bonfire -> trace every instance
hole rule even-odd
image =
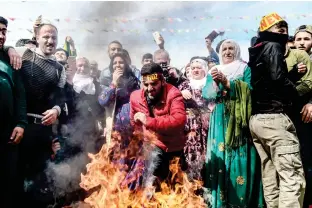
[[[134,189],[130,189],[124,182],[128,168],[125,164],[118,162],[120,159],[140,157],[146,160],[151,153],[154,135],[142,135],[142,133],[135,133],[135,135],[126,151],[122,151],[120,147],[120,136],[116,131],[112,135],[112,141],[103,145],[102,149],[96,155],[89,154],[91,161],[87,166],[87,171],[85,175],[81,175],[81,181],[80,186],[87,191],[92,193],[83,201],[89,206],[78,206],[81,207],[104,208],[195,208],[208,207],[202,197],[195,192],[202,189],[203,181],[190,181],[186,173],[182,171],[179,162],[179,157],[172,160],[169,168],[171,173],[167,180],[162,182],[156,187],[152,176],[148,179],[146,183],[138,188]],[[135,177],[142,177],[143,170]],[[143,137],[150,142],[142,142]],[[139,151],[143,148],[143,151]]]

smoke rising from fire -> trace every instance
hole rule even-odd
[[[83,37],[85,45],[81,48],[80,52],[91,59],[98,60],[102,69],[109,65],[109,59],[107,53],[107,47],[108,43],[114,40],[120,41],[125,49],[129,51],[133,64],[140,68],[141,66],[141,58],[146,53],[152,53],[159,48],[154,41],[152,34],[153,30],[158,30],[164,37],[166,43],[174,42],[176,46],[175,48],[166,48],[169,52],[177,49],[180,53],[174,55],[179,58],[181,54],[187,53],[188,49],[186,45],[176,42],[175,37],[167,33],[162,32],[162,28],[172,28],[173,24],[169,22],[166,18],[170,17],[175,11],[180,10],[185,11],[185,16],[189,16],[189,13],[196,4],[191,4],[188,2],[87,2],[84,8],[88,8],[85,12],[81,14],[81,19],[97,19],[101,20],[101,23],[90,23],[88,29],[99,28],[109,30],[116,30],[119,32],[110,32],[90,33]],[[137,34],[134,32],[130,33],[119,31],[122,29],[130,30],[149,31]],[[183,65],[189,60],[182,60],[172,59],[173,63],[179,65]],[[102,20],[108,17],[115,19],[116,17],[117,21],[109,21],[105,23]],[[120,22],[120,17],[123,17],[130,21],[124,22]],[[190,27],[189,23],[184,22],[184,27]],[[161,18],[157,21],[153,21],[152,18]],[[174,24],[174,27],[182,27],[178,24]],[[199,54],[187,54],[191,57]],[[208,1],[207,6],[208,8],[210,4]],[[203,43],[203,49],[205,49],[204,42]],[[96,47],[87,47],[92,45]]]
[[[108,22],[103,25],[103,21],[98,22],[92,21],[87,25],[87,29],[96,29],[98,28],[110,30],[123,28],[127,29],[131,28],[141,30],[150,30],[150,35],[149,37],[132,34],[127,34],[120,32],[109,33],[103,32],[98,33],[74,34],[83,37],[83,44],[79,49],[79,56],[84,56],[91,60],[98,60],[101,69],[109,65],[109,60],[107,52],[107,44],[113,40],[117,40],[121,42],[124,48],[128,50],[132,60],[138,67],[142,56],[146,53],[153,53],[158,47],[154,42],[152,35],[153,29],[160,29],[168,27],[168,21],[143,21],[133,21],[129,24],[125,24],[120,22]],[[66,141],[67,145],[79,148],[81,152],[70,157],[58,164],[53,163],[49,163],[46,173],[51,184],[51,188],[57,196],[63,196],[76,190],[79,188],[80,174],[85,170],[85,166],[89,161],[87,154],[94,151],[94,147],[95,139],[88,139],[83,136],[83,127],[85,122],[79,116],[74,122],[74,126],[79,127],[74,129],[74,136],[69,136]],[[114,18],[121,17],[125,17],[129,19],[140,19],[146,17],[157,17],[170,16],[171,11],[177,9],[190,7],[189,3],[185,2],[84,2],[82,7],[86,8],[81,12],[80,19],[87,19],[91,20],[96,19],[102,20],[108,17]],[[153,151],[149,156],[149,161],[146,177],[143,179],[145,186],[149,186],[154,182],[152,174],[157,162],[158,151]],[[72,23],[71,28],[80,28],[79,23]],[[171,41],[170,36],[164,40]],[[170,53],[170,48],[167,49]]]

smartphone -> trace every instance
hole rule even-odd
[[[157,31],[153,33],[153,36],[155,41],[158,46],[161,42],[159,39],[161,36],[159,32]]]
[[[219,36],[219,33],[215,30],[214,30],[204,39],[210,39],[211,41],[212,42],[213,42],[215,38]]]

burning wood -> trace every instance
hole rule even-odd
[[[95,189],[88,198],[85,199],[85,203],[89,204],[92,208],[173,208],[177,207],[190,208],[194,208],[207,207],[202,197],[195,194],[196,191],[202,188],[202,181],[189,181],[186,173],[182,171],[179,165],[179,158],[172,159],[170,166],[171,175],[167,180],[161,183],[158,189],[156,189],[155,183],[151,183],[134,190],[129,189],[127,184],[124,184],[124,180],[127,174],[128,167],[120,162],[127,158],[132,157],[137,153],[136,157],[142,157],[149,158],[145,156],[151,153],[149,147],[138,155],[139,149],[143,145],[139,145],[143,137],[142,133],[138,133],[132,139],[130,144],[126,151],[122,151],[120,147],[120,134],[112,133],[112,143],[103,145],[99,153],[94,155],[88,154],[92,161],[87,166],[87,173],[81,176],[81,181],[80,186],[87,191]],[[145,135],[145,141],[149,141],[150,145],[154,135],[150,134],[146,140],[147,135]],[[136,175],[137,179],[142,176],[144,170],[140,170],[140,174]]]

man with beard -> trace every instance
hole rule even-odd
[[[2,165],[2,169],[0,173],[0,178],[4,179],[1,185],[0,198],[0,206],[6,208],[18,208],[16,201],[17,193],[18,170],[17,168],[18,158],[18,145],[23,137],[25,127],[27,123],[25,91],[21,77],[20,72],[11,68],[9,56],[2,50],[6,39],[8,21],[4,18],[0,16],[0,91],[0,115],[1,119],[0,124],[0,164]]]
[[[166,50],[162,49],[160,49],[154,52],[154,63],[158,64],[162,67],[163,71],[163,75],[167,83],[168,83],[176,87],[178,87],[186,78],[183,77],[182,73],[180,73],[178,69],[169,65],[171,60],[169,54]]]
[[[287,207],[298,208],[302,207],[306,184],[302,164],[300,153],[300,146],[294,125],[288,116],[293,106],[292,103],[300,96],[295,86],[288,77],[288,72],[284,57],[286,50],[286,44],[288,40],[288,24],[276,12],[263,17],[260,23],[259,37],[255,45],[249,49],[249,65],[251,69],[252,101],[252,116],[249,124],[254,143],[261,159],[262,177],[265,201],[268,207]]]
[[[185,142],[184,127],[186,120],[186,115],[183,98],[181,92],[176,88],[170,84],[166,83],[163,75],[163,71],[160,65],[153,63],[144,65],[141,71],[143,88],[132,93],[130,99],[130,119],[132,126],[138,129],[143,129],[143,131],[155,132],[157,139],[154,144],[160,152],[158,156],[159,161],[154,172],[155,177],[156,176],[161,180],[166,179],[169,173],[169,162],[175,157],[180,157],[180,161],[182,165],[182,169],[185,169],[185,160],[183,150]]]
[[[45,207],[49,199],[46,195],[46,181],[43,172],[46,166],[46,162],[51,157],[52,151],[52,140],[56,137],[52,133],[52,125],[61,114],[61,109],[64,105],[63,96],[63,90],[66,80],[65,70],[63,66],[56,61],[54,55],[58,40],[58,32],[56,27],[51,24],[42,24],[37,28],[36,35],[36,40],[39,47],[35,50],[26,49],[22,57],[23,62],[21,70],[22,78],[24,82],[26,94],[28,123],[30,123],[25,131],[24,138],[21,143],[20,150],[20,165],[21,189],[25,181],[25,192],[21,201],[25,207]]]
[[[294,39],[294,44],[297,49],[303,50],[307,52],[309,54],[311,59],[312,59],[312,55],[311,51],[312,45],[312,26],[310,25],[303,25],[296,29]]]
[[[115,40],[116,41],[112,41],[108,46],[108,54],[110,59],[117,53],[121,52],[123,48],[120,42]],[[105,85],[109,85],[108,83],[112,75],[110,69],[109,71],[109,66],[107,67],[101,71],[100,79],[100,83],[102,86]]]

